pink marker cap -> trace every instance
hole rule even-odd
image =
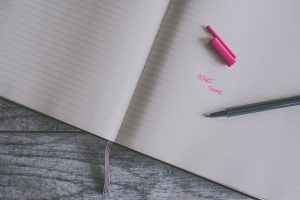
[[[217,51],[225,61],[229,67],[233,65],[236,61],[236,57],[234,53],[231,50],[222,40],[210,26],[208,26],[206,27],[208,31],[213,37],[212,41],[211,39],[211,44]]]

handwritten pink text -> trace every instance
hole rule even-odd
[[[222,90],[212,85],[212,84],[215,79],[213,78],[200,73],[198,73],[197,76],[197,80],[201,81],[201,82],[207,86],[207,88],[209,91],[219,95],[223,95],[222,92]]]
[[[198,73],[197,78],[199,80],[208,84],[210,84],[214,79],[210,77],[204,75],[200,73]]]

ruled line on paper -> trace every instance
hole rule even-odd
[[[13,0],[9,1],[2,0],[1,2],[0,0],[0,33],[2,28],[3,29],[5,26],[5,24],[7,20],[7,18],[10,12],[10,10],[14,1]]]

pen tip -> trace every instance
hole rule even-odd
[[[207,114],[203,114],[204,117],[210,117],[210,113],[205,113]]]

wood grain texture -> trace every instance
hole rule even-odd
[[[102,195],[103,181],[103,156],[105,140],[88,133],[83,132],[75,128],[22,107],[4,100],[0,100],[0,199],[117,199],[177,199],[192,200],[196,199],[207,200],[250,200],[251,198],[207,180],[156,160],[113,143],[111,153],[111,194],[108,198]]]

